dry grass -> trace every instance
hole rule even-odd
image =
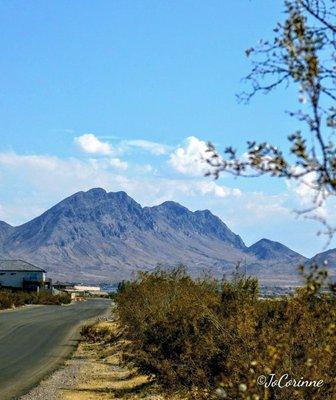
[[[59,398],[65,400],[106,400],[119,399],[136,400],[140,399],[155,400],[167,400],[169,399],[159,394],[159,390],[155,383],[147,376],[139,373],[134,369],[126,368],[122,363],[122,350],[123,344],[119,336],[117,324],[113,322],[102,322],[83,329],[89,337],[89,341],[83,341],[79,346],[72,360],[68,361],[69,365],[79,359],[82,361],[81,365],[75,386],[68,389],[63,389],[60,391]],[[111,341],[107,342],[102,338],[110,338]],[[170,397],[169,400],[176,400]]]

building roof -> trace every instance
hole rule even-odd
[[[46,271],[28,262],[21,260],[0,260],[0,271],[20,271],[31,272],[29,271],[38,272],[46,272]]]
[[[74,283],[67,282],[63,282],[57,281],[54,284],[54,286],[70,287],[74,288],[72,287],[74,287]]]

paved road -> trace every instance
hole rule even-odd
[[[36,384],[40,379],[58,366],[72,351],[78,339],[78,329],[84,321],[103,314],[111,304],[109,300],[97,299],[85,301],[66,306],[46,306],[28,307],[13,311],[0,312],[0,400],[14,399]]]

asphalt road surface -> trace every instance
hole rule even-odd
[[[47,374],[56,368],[72,351],[77,342],[80,325],[90,319],[104,314],[112,303],[108,300],[100,299],[91,299],[84,302],[80,302],[65,306],[45,306],[27,307],[12,311],[0,312],[0,400],[15,399],[37,383]]]

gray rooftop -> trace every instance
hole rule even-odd
[[[28,262],[26,262],[22,260],[0,260],[0,271],[29,271],[42,272],[46,272],[46,271]]]

